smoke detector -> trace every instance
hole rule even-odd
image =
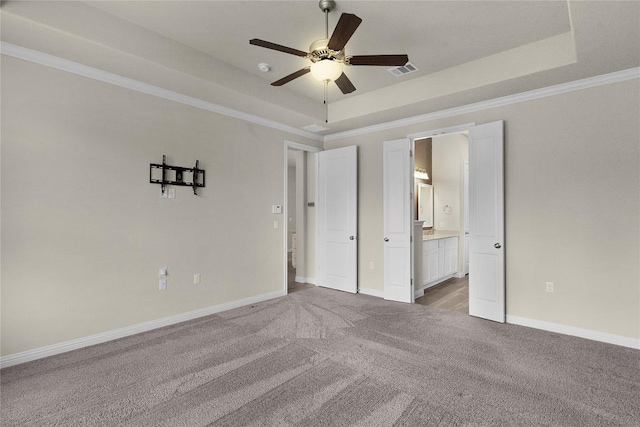
[[[271,68],[269,64],[265,63],[259,63],[258,66],[259,70],[263,72],[267,72],[270,71]]]

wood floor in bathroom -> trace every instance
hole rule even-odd
[[[464,278],[452,278],[441,283],[427,290],[424,296],[415,300],[415,303],[436,307],[448,310],[457,311],[468,314],[469,310],[469,278],[467,274]]]

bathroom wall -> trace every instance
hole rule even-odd
[[[434,227],[438,230],[460,230],[463,217],[463,162],[468,159],[468,140],[461,134],[451,134],[433,138],[432,147],[433,156],[432,179],[434,190]],[[445,213],[444,206],[448,206],[452,209],[450,214]]]
[[[287,180],[288,178],[287,187],[287,227],[288,225],[287,234],[287,248],[288,252],[292,252],[292,233],[296,231],[296,168],[289,165],[288,169]]]
[[[414,218],[418,219],[418,191],[417,184],[419,183],[432,184],[432,138],[427,138],[423,139],[415,140],[415,169],[425,169],[429,177],[429,180],[419,179],[414,179]]]

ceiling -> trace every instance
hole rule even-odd
[[[306,59],[250,45],[249,39],[258,38],[305,51],[314,40],[324,37],[324,16],[316,0],[304,1],[165,1],[43,2],[5,1],[2,5],[2,41],[46,53],[297,128],[320,124],[327,129],[318,133],[325,135],[445,109],[640,66],[640,1],[338,1],[335,10],[328,15],[330,34],[342,12],[354,13],[364,20],[346,46],[347,55],[406,53],[420,71],[396,78],[384,67],[345,67],[345,72],[358,90],[345,96],[332,84],[329,91],[329,123],[325,123],[323,84],[307,74],[279,88],[269,84],[310,64]],[[260,72],[257,64],[265,62],[272,66],[269,72]]]

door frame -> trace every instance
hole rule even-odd
[[[416,141],[418,139],[430,138],[436,136],[440,136],[454,133],[458,133],[467,131],[476,125],[475,121],[474,122],[467,123],[455,126],[430,130],[425,131],[411,134],[406,136],[411,142],[411,149],[413,153],[415,153]],[[414,241],[420,237],[415,235],[415,227],[411,227],[414,232],[413,237]],[[434,228],[435,226],[435,219],[434,221]],[[458,251],[458,256],[460,255]],[[415,271],[415,266],[413,268]]]
[[[288,295],[288,258],[287,237],[288,229],[288,178],[288,151],[290,149],[313,153],[317,153],[324,150],[317,147],[303,144],[287,140],[284,140],[284,181],[283,186],[284,194],[283,213],[284,217],[283,235],[283,264],[284,268],[283,291],[283,295]],[[315,176],[316,198],[317,196],[318,177],[317,158],[316,158]],[[308,240],[305,235],[304,244],[308,245]],[[317,228],[317,214],[316,216],[316,230]],[[314,250],[316,257],[317,255],[317,250]],[[298,184],[296,181],[296,190]]]

